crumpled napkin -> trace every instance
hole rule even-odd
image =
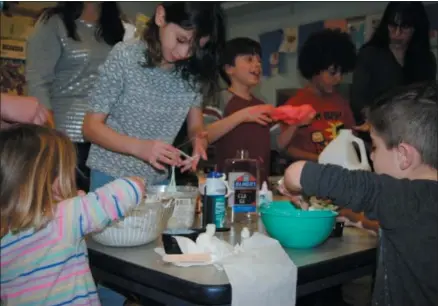
[[[213,236],[213,241],[207,249],[201,248],[188,238],[182,237],[175,237],[181,249],[184,254],[203,253],[208,252],[212,254],[212,261],[201,263],[173,263],[182,267],[208,265],[213,264],[217,268],[226,272],[232,288],[232,306],[261,306],[272,305],[293,306],[296,302],[297,268],[281,246],[278,241],[268,237],[260,233],[254,233],[251,237],[242,239],[241,243],[234,246]],[[163,249],[156,248],[155,251],[162,256],[165,254]]]
[[[304,124],[311,120],[316,114],[315,110],[312,106],[308,104],[304,104],[299,106],[285,105],[278,107],[273,110],[271,114],[271,118],[278,121],[282,121],[289,125],[297,125]]]
[[[243,241],[240,246],[241,251],[231,256],[218,260],[217,264],[221,265],[226,272],[232,288],[232,306],[261,306],[272,305],[293,306],[296,302],[297,272],[297,268],[281,246],[278,241],[256,232],[253,236]]]

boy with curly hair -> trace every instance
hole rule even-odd
[[[282,126],[282,132],[278,138],[278,146],[285,150],[293,159],[298,160],[302,159],[306,160],[317,161],[319,153],[323,150],[328,143],[336,137],[340,129],[353,127],[355,123],[353,115],[348,102],[336,91],[336,87],[341,81],[344,74],[353,70],[356,58],[356,49],[348,34],[338,30],[326,29],[313,34],[307,39],[299,53],[298,62],[298,68],[301,74],[308,82],[307,86],[299,90],[296,95],[287,100],[286,105],[298,106],[304,104],[309,104],[318,112],[312,123],[304,127],[288,126]]]
[[[334,165],[321,165],[306,161],[299,161],[289,166],[285,173],[283,190],[290,194],[300,192],[334,200],[337,205],[359,212],[363,211],[368,218],[378,220],[380,224],[380,238],[379,255],[375,286],[373,296],[373,305],[416,305],[427,306],[437,305],[438,297],[438,163],[438,88],[437,81],[413,85],[386,96],[376,102],[368,111],[368,120],[373,146],[373,151],[371,157],[374,162],[375,173],[363,171],[350,171]]]

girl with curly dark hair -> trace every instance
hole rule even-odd
[[[86,115],[83,128],[85,136],[93,143],[90,152],[87,164],[91,169],[91,190],[99,187],[116,178],[121,177],[128,173],[132,176],[136,173],[147,180],[148,184],[162,183],[167,177],[166,165],[179,166],[184,170],[195,167],[201,157],[206,159],[206,140],[203,131],[203,117],[201,107],[204,93],[213,92],[218,76],[218,56],[225,40],[225,29],[222,11],[218,2],[164,2],[157,6],[155,13],[149,22],[142,39],[121,43],[115,46],[104,65],[100,68],[100,76],[92,94],[89,111]],[[172,144],[186,117],[189,137],[192,141],[193,157],[182,162],[178,151]]]

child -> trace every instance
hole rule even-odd
[[[317,161],[319,154],[331,140],[336,137],[341,128],[352,128],[355,124],[353,115],[348,103],[336,90],[336,86],[340,84],[343,75],[354,68],[356,53],[355,47],[347,33],[343,33],[338,30],[326,29],[309,36],[299,53],[298,64],[299,71],[309,83],[305,88],[298,90],[297,94],[286,102],[286,105],[296,105],[309,104],[316,110],[317,114],[313,122],[307,126],[296,129],[296,126],[284,126],[281,134],[278,138],[278,144],[280,148],[285,149],[294,160],[303,160]]]
[[[0,127],[3,128],[7,127],[11,124],[16,123],[31,123],[39,125],[42,125],[48,121],[49,115],[49,111],[42,105],[38,103],[37,99],[33,97],[15,96],[1,93],[0,116]]]
[[[0,168],[1,242],[1,300],[7,305],[100,305],[99,298],[88,264],[87,249],[84,238],[89,233],[102,229],[111,222],[123,217],[127,211],[140,203],[144,192],[144,180],[137,178],[119,179],[87,195],[77,196],[75,177],[76,154],[74,146],[67,136],[53,129],[32,125],[19,125],[0,131]],[[123,296],[119,305],[123,305]]]
[[[228,103],[226,104],[224,112],[224,119],[218,121],[212,124],[207,127],[209,142],[213,143],[217,141],[216,145],[218,169],[223,172],[225,159],[236,157],[236,152],[241,149],[249,151],[249,157],[260,161],[262,165],[260,173],[260,178],[262,182],[267,180],[270,170],[270,146],[271,148],[269,125],[272,121],[269,115],[274,107],[256,98],[251,94],[251,90],[260,83],[261,71],[261,48],[259,43],[249,38],[236,38],[227,42],[222,57],[222,76],[228,85],[228,89],[232,96]]]
[[[357,171],[349,171],[333,165],[320,165],[310,162],[300,161],[293,164],[286,170],[283,188],[293,193],[302,190],[303,193],[331,199],[338,205],[350,208],[357,212],[364,211],[369,218],[377,219],[381,226],[379,260],[373,297],[373,305],[436,305],[438,298],[438,204],[438,90],[436,81],[412,86],[384,98],[369,109],[368,116],[373,144],[372,156],[376,173]]]
[[[134,175],[146,178],[151,185],[159,183],[167,178],[166,165],[181,166],[183,170],[195,167],[200,158],[206,159],[207,140],[197,136],[203,129],[203,117],[201,108],[202,94],[214,88],[218,76],[217,53],[222,47],[225,40],[225,29],[220,4],[211,2],[164,2],[158,6],[145,31],[142,39],[117,44],[110,53],[100,72],[94,91],[91,95],[90,108],[85,118],[83,128],[84,134],[92,143],[87,164],[91,170],[91,191],[116,178]],[[193,148],[193,157],[182,164],[179,152],[172,144],[186,117],[188,122],[188,132]]]

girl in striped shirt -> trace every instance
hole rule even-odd
[[[89,268],[87,249],[84,238],[88,233],[102,229],[110,223],[122,217],[132,208],[141,202],[144,192],[144,181],[139,178],[118,179],[87,195],[78,196],[75,180],[76,155],[74,146],[68,137],[58,131],[35,125],[19,125],[0,131],[0,185],[1,229],[1,301],[7,305],[100,305],[98,293]]]

